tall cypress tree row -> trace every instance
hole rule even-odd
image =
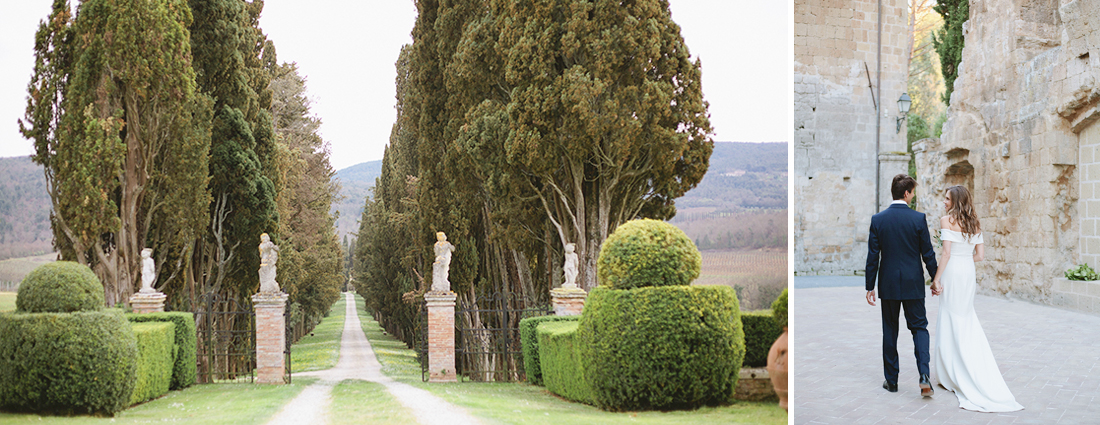
[[[206,235],[197,247],[193,267],[200,293],[224,293],[241,299],[257,291],[259,259],[258,246],[260,233],[269,232],[276,243],[282,243],[279,239],[274,158],[274,137],[270,112],[271,93],[267,86],[270,78],[261,61],[266,40],[258,27],[258,17],[263,5],[262,1],[247,3],[243,0],[191,0],[190,5],[197,18],[191,30],[196,78],[201,91],[214,100],[209,173],[209,190],[212,196]]]
[[[969,0],[938,0],[933,9],[943,17],[944,23],[943,27],[933,34],[933,44],[940,57],[942,72],[946,88],[942,99],[945,104],[949,105],[955,79],[958,75],[958,66],[961,61],[961,56],[964,45],[964,38],[962,26],[969,18]]]
[[[173,0],[152,3],[123,0],[90,0],[82,2],[70,29],[62,29],[67,5],[56,1],[53,17],[53,42],[64,40],[70,45],[37,50],[45,61],[31,83],[57,81],[55,71],[64,74],[64,84],[47,83],[53,94],[45,98],[32,89],[28,107],[28,123],[34,126],[23,133],[36,143],[36,161],[46,166],[55,208],[53,223],[63,257],[90,265],[103,282],[108,305],[125,302],[134,291],[140,276],[140,250],[149,246],[169,257],[185,257],[176,238],[199,233],[204,217],[188,209],[207,200],[205,166],[209,140],[209,103],[196,93],[194,73],[190,66],[191,50],[186,31],[193,18],[186,3]],[[61,120],[51,124],[41,118],[46,109],[52,109]]]

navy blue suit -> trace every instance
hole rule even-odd
[[[935,276],[937,264],[924,214],[913,210],[902,204],[891,204],[888,208],[872,217],[868,241],[868,252],[865,277],[867,291],[874,291],[877,278],[882,312],[884,374],[887,381],[893,384],[897,383],[899,369],[897,347],[899,313],[904,309],[907,326],[913,336],[918,370],[921,375],[929,375],[929,339],[924,301],[925,297],[925,280],[921,264],[922,260],[930,275]]]

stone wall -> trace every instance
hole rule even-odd
[[[893,175],[907,172],[906,131],[896,132],[897,100],[906,89],[907,69],[907,2],[903,0],[883,0],[882,90],[869,89],[876,82],[878,17],[876,0],[839,1],[835,0],[795,0],[794,5],[794,175],[793,179],[795,227],[794,242],[795,272],[799,274],[852,274],[865,268],[867,235],[871,216],[891,201],[889,186]],[[876,103],[881,104],[880,155],[876,155]],[[880,205],[875,204],[876,161],[880,163]]]
[[[1093,199],[1100,194],[1100,129],[1095,128],[1100,88],[1096,80],[1100,41],[1096,2],[1045,0],[971,0],[969,21],[964,25],[965,47],[941,140],[927,139],[915,145],[918,181],[926,190],[918,193],[918,208],[928,211],[931,230],[938,232],[944,188],[957,183],[971,188],[985,237],[986,261],[977,264],[978,289],[986,293],[1007,294],[1046,303],[1062,304],[1054,280],[1077,261],[1100,259],[1100,242],[1095,223],[1100,220],[1100,205]]]

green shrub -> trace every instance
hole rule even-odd
[[[519,326],[523,359],[527,382],[533,385],[543,385],[542,372],[541,374],[539,346],[536,329],[541,323],[561,321],[569,321],[576,322],[580,316],[563,316],[548,315],[544,316],[531,317],[521,320]]]
[[[745,337],[745,355],[743,367],[765,367],[770,349],[776,340],[782,333],[782,329],[774,318],[771,310],[760,310],[762,311],[743,312],[740,316]]]
[[[585,379],[576,338],[576,332],[579,322],[575,321],[560,321],[558,322],[544,322],[537,327],[537,338],[539,342],[541,368],[546,388],[559,396],[572,400],[590,404],[596,404],[591,387]]]
[[[134,385],[138,354],[135,335],[119,309],[106,309],[102,311],[66,313],[0,313],[0,406],[8,410],[71,413],[91,412],[113,414],[128,406]]]
[[[133,323],[132,328],[136,338],[138,350],[138,359],[134,387],[130,400],[131,405],[162,396],[169,391],[175,357],[175,326],[171,323],[146,322],[148,323]]]
[[[672,225],[662,221],[647,219],[629,221],[619,226],[604,242],[597,261],[597,276],[601,285],[616,289],[626,289],[638,287],[688,285],[698,277],[701,265],[701,255],[691,240],[679,229]]]
[[[1068,280],[1087,281],[1091,281],[1100,280],[1100,276],[1090,267],[1086,264],[1082,264],[1074,268],[1067,269],[1064,273],[1064,275]]]
[[[787,289],[786,288],[772,304],[773,315],[777,324],[780,328],[784,328],[788,327],[788,293]]]
[[[728,403],[732,398],[745,353],[744,338],[737,299],[733,289],[725,286],[672,286],[618,290],[602,287],[593,288],[587,299],[584,313],[580,319],[577,337],[584,374],[592,388],[597,406],[609,410],[691,408],[696,406]]]
[[[142,322],[168,322],[173,323],[175,328],[174,332],[175,338],[174,345],[175,359],[170,390],[179,390],[190,386],[196,382],[196,354],[197,350],[196,333],[196,327],[193,314],[189,312],[156,312],[158,313],[127,314],[127,319],[131,322],[137,323]]]
[[[39,266],[26,276],[19,287],[16,303],[17,311],[33,313],[89,311],[102,310],[105,306],[105,302],[103,286],[89,267],[74,262],[58,261]]]

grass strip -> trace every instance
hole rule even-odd
[[[376,383],[357,380],[344,380],[334,387],[332,394],[332,401],[330,406],[329,423],[333,425],[390,424],[399,425],[417,423],[415,416],[389,393],[383,385]]]
[[[788,414],[774,402],[737,402],[729,406],[709,407],[686,411],[607,412],[591,406],[562,399],[542,387],[521,383],[423,383],[415,353],[391,335],[384,334],[375,320],[364,312],[363,300],[356,295],[357,309],[362,326],[386,375],[394,379],[426,390],[451,403],[464,408],[487,424],[544,424],[557,425],[610,424],[627,423],[683,425],[705,423],[744,424],[787,424]],[[331,417],[340,416],[337,409]]]
[[[16,300],[17,292],[0,292],[0,312],[9,311],[14,311],[16,308]]]
[[[338,361],[342,334],[346,312],[346,304],[345,297],[341,295],[337,302],[332,306],[329,315],[322,319],[321,323],[316,326],[311,333],[306,335],[293,345],[291,351],[291,361],[292,373],[329,369],[335,366]]]
[[[34,414],[19,414],[0,412],[0,423],[9,424],[31,423],[49,425],[120,424],[174,423],[179,424],[241,425],[266,423],[305,387],[315,382],[317,378],[296,378],[291,385],[260,385],[252,383],[232,383],[195,385],[180,391],[172,391],[163,397],[130,408],[118,413],[114,418],[85,416],[45,416]]]

